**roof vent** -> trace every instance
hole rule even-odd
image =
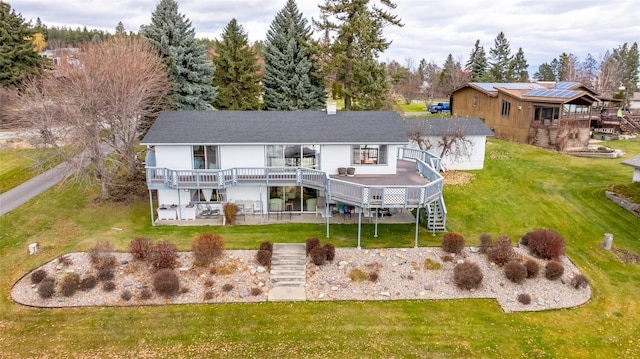
[[[327,102],[327,115],[335,115],[337,110],[337,106],[336,102]]]

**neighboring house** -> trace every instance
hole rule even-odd
[[[590,125],[592,104],[598,101],[595,92],[578,82],[536,83],[475,83],[471,82],[454,91],[451,97],[452,115],[460,117],[478,117],[495,132],[495,137],[564,151],[586,149],[590,138]]]
[[[446,216],[442,194],[442,178],[435,169],[439,168],[439,158],[426,152],[405,148],[408,143],[402,119],[394,112],[363,112],[353,111],[328,114],[322,111],[180,111],[161,113],[141,143],[149,147],[146,172],[149,191],[157,190],[157,200],[161,207],[174,206],[168,216],[180,220],[197,218],[205,208],[231,201],[250,206],[261,214],[284,211],[295,213],[320,213],[328,218],[331,205],[345,205],[354,207],[356,213],[367,215],[380,208],[425,208],[431,216],[427,224],[432,229],[443,229]],[[348,170],[353,176],[341,175]]]
[[[633,92],[631,99],[629,101],[629,110],[636,113],[640,111],[640,92],[636,91],[637,92]]]
[[[60,66],[64,63],[75,66],[79,66],[80,62],[76,55],[80,52],[78,48],[57,48],[59,49],[46,50],[40,53],[40,55],[47,58],[51,60],[54,65]]]
[[[441,166],[448,170],[475,170],[482,169],[484,165],[486,138],[495,134],[478,118],[412,118],[405,120],[410,140],[410,147],[419,149],[420,145],[412,138],[411,133],[415,134],[420,133],[423,148],[436,155],[441,157]],[[443,144],[450,141],[455,135],[460,137],[450,146],[450,150],[442,156]]]
[[[640,155],[631,158],[627,160],[621,162],[621,164],[629,166],[634,168],[633,179],[632,177],[632,182],[640,182]]]

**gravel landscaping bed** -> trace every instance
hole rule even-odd
[[[475,248],[467,247],[450,261],[442,261],[445,254],[440,247],[423,247],[419,248],[362,249],[348,248],[337,248],[335,259],[322,266],[317,266],[307,259],[306,297],[312,301],[345,300],[409,300],[483,298],[495,299],[505,312],[532,311],[573,307],[587,303],[591,297],[591,286],[576,289],[571,286],[571,279],[580,272],[567,257],[562,256],[561,261],[565,268],[563,276],[557,280],[551,281],[544,277],[544,261],[540,259],[541,272],[537,277],[524,280],[521,284],[512,283],[505,276],[503,268],[490,264],[485,255],[478,254]],[[45,299],[41,298],[29,274],[17,281],[11,291],[11,298],[21,304],[38,307],[119,306],[158,305],[205,303],[256,302],[266,301],[270,286],[268,270],[255,263],[256,250],[227,250],[214,267],[192,267],[193,260],[190,252],[179,253],[177,272],[180,280],[180,293],[167,298],[159,295],[153,290],[152,280],[153,272],[147,263],[133,260],[129,253],[114,253],[118,262],[114,276],[115,291],[105,292],[100,281],[94,289],[79,291],[70,297],[63,296],[58,288],[52,298]],[[64,265],[55,259],[40,266],[58,283],[66,273],[77,273],[83,278],[96,273],[86,253],[71,253],[66,256],[72,264]],[[482,270],[483,278],[481,286],[474,290],[458,289],[453,280],[453,266],[466,261],[477,263]],[[425,269],[426,258],[442,265],[440,269]],[[518,302],[517,297],[521,294],[528,294],[531,298],[531,303],[527,305]],[[352,280],[350,276],[355,268],[366,275],[361,280]],[[526,256],[528,252],[521,248],[513,248],[519,255]],[[151,298],[144,299],[142,293],[145,289],[151,292]],[[131,299],[126,300],[121,297],[124,291],[131,293]]]

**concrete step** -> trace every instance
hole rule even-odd
[[[276,243],[273,247],[272,260],[270,274],[271,287],[268,297],[268,301],[291,301],[306,300],[305,288],[306,280],[306,244],[280,244]]]

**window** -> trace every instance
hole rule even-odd
[[[266,145],[266,163],[268,167],[302,167],[306,168],[319,169],[320,157],[320,145]]]
[[[478,104],[478,96],[473,96],[473,105],[475,108]]]
[[[191,202],[222,202],[226,201],[226,189],[191,189],[190,194]]]
[[[363,164],[367,165],[372,164],[387,164],[387,145],[352,145],[352,164]]]
[[[510,109],[511,105],[510,102],[503,100],[502,99],[501,114],[501,115],[505,117],[509,117],[510,113]]]
[[[193,148],[193,169],[219,169],[218,152],[218,146],[204,145],[194,145]]]
[[[534,109],[534,121],[550,121],[559,119],[559,113],[560,107],[540,107],[536,106]]]

